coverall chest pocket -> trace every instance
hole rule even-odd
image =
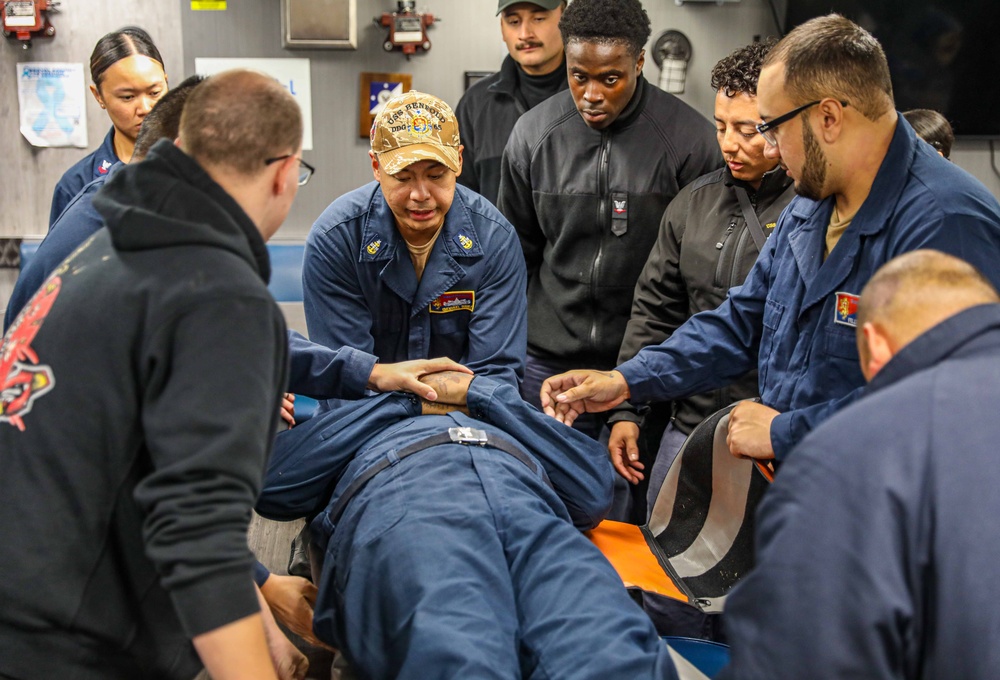
[[[857,349],[856,332],[845,327],[841,327],[836,324],[833,324],[826,330],[824,342],[824,349],[827,354],[837,358],[849,360],[852,364],[856,364],[859,360]]]
[[[758,364],[760,372],[759,385],[765,385],[767,380],[770,369],[774,363],[779,358],[775,356],[776,340],[786,308],[782,303],[766,298],[762,322],[763,328]]]

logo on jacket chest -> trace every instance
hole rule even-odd
[[[628,194],[625,192],[615,192],[611,194],[611,223],[612,233],[616,236],[622,236],[627,232],[628,226]]]
[[[475,291],[450,291],[442,294],[430,303],[429,312],[437,314],[464,311],[473,312],[475,305]]]
[[[854,328],[857,326],[857,311],[859,296],[854,294],[843,292],[837,292],[835,309],[834,322],[838,324],[845,325]]]

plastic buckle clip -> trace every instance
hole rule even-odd
[[[452,441],[456,443],[484,446],[488,440],[485,430],[468,427],[453,427],[448,429],[448,433]]]

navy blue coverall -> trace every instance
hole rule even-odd
[[[394,392],[343,405],[281,435],[289,441],[272,456],[257,509],[264,516],[279,520],[311,515],[314,544],[324,553],[314,626],[317,637],[341,649],[363,676],[373,678],[675,678],[673,666],[648,617],[630,600],[617,573],[579,530],[591,528],[601,520],[611,504],[612,471],[603,446],[523,403],[513,385],[477,376],[468,391],[469,416],[459,413],[421,417],[418,399]],[[457,426],[483,429],[489,438],[500,436],[522,451],[535,469],[504,450],[448,442],[399,459],[396,454],[410,444]],[[352,497],[335,527],[329,513],[352,481],[383,458],[392,463]]]
[[[628,382],[633,403],[678,399],[719,387],[758,367],[761,402],[780,412],[771,424],[771,443],[779,461],[816,425],[859,396],[864,385],[855,341],[855,317],[849,306],[876,270],[893,257],[920,248],[936,249],[966,260],[978,268],[996,286],[1000,286],[1000,204],[980,182],[921,142],[901,115],[890,147],[865,202],[829,256],[824,260],[825,235],[835,199],[831,197],[818,202],[797,196],[784,211],[743,286],[734,288],[719,308],[694,315],[661,344],[648,346],[618,368]]]
[[[874,377],[865,396],[816,429],[795,449],[759,508],[756,539],[757,567],[728,595],[726,625],[733,664],[723,675],[727,680],[824,678],[992,680],[1000,676],[1000,582],[997,577],[1000,543],[1000,471],[996,447],[1000,436],[1000,303],[972,307],[939,324],[900,350]]]

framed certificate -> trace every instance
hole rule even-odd
[[[412,74],[394,73],[380,73],[362,72],[360,85],[359,120],[359,137],[368,138],[375,117],[381,110],[386,101],[411,89]]]

